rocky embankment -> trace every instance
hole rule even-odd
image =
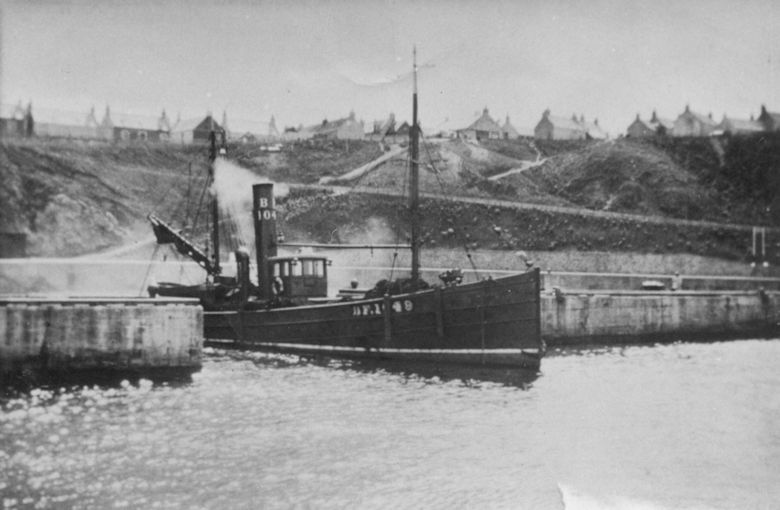
[[[425,141],[422,153],[421,191],[446,198],[423,198],[421,209],[424,242],[429,246],[503,249],[619,251],[637,253],[685,253],[748,261],[752,240],[751,231],[727,224],[780,226],[780,176],[773,170],[780,165],[780,142],[775,135],[744,139],[664,139],[648,141],[568,142],[491,141],[479,145],[455,140]],[[202,191],[207,173],[205,146],[131,145],[35,140],[0,143],[0,203],[0,231],[27,233],[29,256],[68,256],[100,251],[151,235],[144,218],[150,211],[179,225],[203,233],[206,213],[197,214],[208,199]],[[408,237],[404,202],[393,196],[357,193],[330,193],[314,189],[296,189],[281,203],[282,228],[289,239],[325,242],[394,242]],[[254,174],[277,181],[315,183],[324,177],[339,177],[380,157],[390,148],[371,142],[327,142],[288,145],[279,153],[263,152],[259,146],[245,145],[228,148],[232,160]],[[401,190],[407,187],[405,151],[370,172],[340,183],[348,188]],[[721,226],[665,222],[663,218],[717,222]],[[770,259],[778,258],[774,229],[767,238]],[[542,208],[512,206],[517,203],[568,208],[564,212]],[[590,210],[624,215],[593,215]],[[472,202],[459,201],[457,197],[472,197]],[[478,200],[501,200],[488,204]]]

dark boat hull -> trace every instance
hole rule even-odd
[[[538,368],[543,349],[540,319],[540,272],[536,269],[523,274],[440,289],[435,289],[374,299],[305,306],[246,311],[208,311],[204,313],[205,335],[208,345],[228,345],[280,353],[353,359],[373,359],[505,367]]]

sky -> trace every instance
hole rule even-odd
[[[164,109],[170,117],[188,119],[213,113],[219,122],[226,111],[228,123],[267,122],[273,114],[278,127],[308,125],[347,116],[352,111],[368,125],[393,113],[400,120],[411,120],[412,50],[417,46],[420,119],[424,132],[465,127],[485,108],[500,122],[508,115],[520,130],[532,130],[546,108],[556,115],[594,118],[613,137],[623,133],[638,114],[647,119],[655,109],[660,117],[674,119],[687,106],[700,113],[746,119],[759,114],[761,106],[780,112],[780,3],[775,0],[566,0],[298,0],[276,1],[136,0],[108,1],[0,0],[0,102],[32,102],[34,108],[50,108],[86,113],[93,105],[99,114],[109,105],[112,111],[157,116]]]

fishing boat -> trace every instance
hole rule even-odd
[[[327,295],[329,260],[318,253],[279,256],[278,248],[284,245],[277,236],[277,212],[272,183],[254,184],[252,191],[257,276],[255,284],[250,280],[250,252],[245,249],[235,250],[236,277],[222,277],[217,248],[218,232],[213,233],[214,252],[211,258],[157,217],[149,217],[159,243],[173,243],[177,250],[199,263],[211,278],[203,285],[156,284],[148,288],[151,295],[199,297],[204,307],[204,334],[207,345],[243,348],[296,355],[419,364],[452,365],[538,370],[544,350],[540,322],[540,269],[523,267],[517,274],[466,283],[455,273],[438,285],[429,285],[420,278],[420,230],[417,222],[419,199],[418,177],[420,131],[417,118],[417,68],[415,54],[412,123],[409,142],[411,262],[409,278],[377,285],[372,291],[331,297]],[[212,135],[212,164],[217,155],[215,139]],[[214,229],[219,223],[216,219],[218,209],[212,204]]]

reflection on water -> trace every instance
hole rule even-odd
[[[0,501],[5,508],[695,508],[771,508],[780,498],[777,476],[780,471],[780,370],[780,340],[555,351],[544,360],[540,376],[521,384],[376,367],[311,363],[292,357],[212,351],[190,385],[150,384],[35,390],[0,401]]]
[[[492,383],[524,389],[530,389],[533,382],[539,377],[540,373],[533,370],[522,370],[507,368],[486,368],[478,366],[448,365],[436,365],[424,362],[416,363],[406,361],[374,360],[362,360],[360,361],[330,361],[326,363],[319,363],[335,368],[374,374],[398,375],[406,379],[419,380],[426,380],[434,384],[450,382],[458,382],[467,387],[478,387],[486,383]]]

